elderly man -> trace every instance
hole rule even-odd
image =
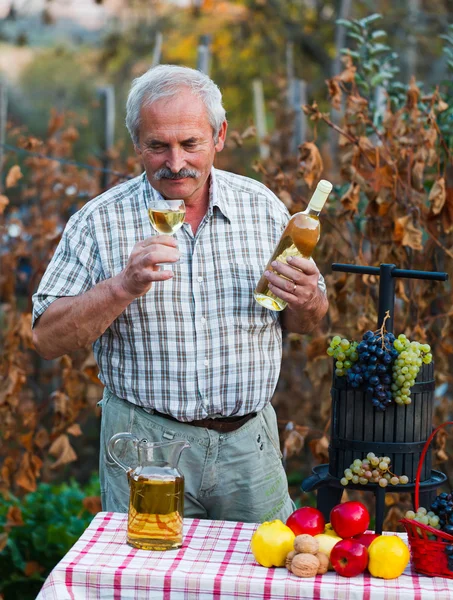
[[[257,522],[278,518],[285,520],[293,509],[281,460],[276,416],[270,402],[278,379],[281,359],[282,326],[294,332],[310,332],[325,314],[328,306],[322,277],[313,262],[295,257],[291,265],[280,265],[269,275],[270,289],[289,304],[281,314],[265,309],[254,300],[253,291],[289,217],[284,205],[260,182],[213,168],[215,155],[224,148],[227,126],[219,88],[203,73],[183,67],[164,65],[153,68],[134,81],[128,98],[126,123],[146,173],[93,199],[69,220],[60,243],[34,297],[34,343],[43,357],[51,359],[92,343],[105,388],[102,403],[100,474],[103,509],[127,512],[129,492],[125,474],[108,456],[105,448],[112,435],[125,430],[150,441],[187,440],[191,447],[183,452],[179,466],[185,477],[185,516]],[[146,209],[152,199],[159,198],[185,200],[186,222],[174,237],[155,233],[150,224]],[[125,462],[133,463],[134,448],[131,443],[121,456]]]

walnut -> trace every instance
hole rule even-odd
[[[293,557],[291,565],[291,570],[293,574],[299,577],[314,577],[317,573],[320,566],[320,562],[318,558],[311,554],[297,554]]]
[[[285,561],[285,565],[288,570],[291,571],[291,566],[292,560],[297,553],[295,550],[293,550],[288,553]]]
[[[318,569],[317,574],[321,575],[327,572],[328,571],[330,560],[329,562],[329,557],[325,554],[321,552],[316,553],[316,558],[318,558],[320,565]]]
[[[319,541],[312,536],[308,534],[297,535],[294,541],[294,549],[299,553],[307,553],[315,555],[319,550]]]

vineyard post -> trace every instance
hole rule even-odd
[[[259,149],[260,159],[265,160],[269,157],[270,151],[268,143],[265,141],[267,137],[267,127],[265,111],[264,97],[262,81],[259,79],[253,79],[253,88],[254,106],[256,131]]]
[[[209,49],[210,37],[207,35],[201,35],[199,39],[199,44],[197,50],[197,59],[196,68],[200,71],[209,76],[210,66],[210,47]]]
[[[106,170],[102,172],[101,179],[101,186],[103,190],[107,189],[109,181],[109,174],[106,169],[110,169],[111,161],[110,153],[113,147],[114,141],[115,115],[115,98],[114,87],[111,85],[107,85],[99,88],[98,92],[101,99],[101,108],[103,116],[102,160],[103,168]]]
[[[153,51],[152,66],[152,67],[157,66],[160,62],[161,58],[162,44],[163,40],[163,36],[161,32],[157,32]]]
[[[0,192],[4,191],[3,190],[3,182],[2,175],[3,171],[4,151],[4,145],[6,141],[7,108],[7,86],[4,80],[0,79]]]
[[[298,148],[306,139],[307,127],[306,116],[301,107],[307,103],[306,82],[294,76],[294,46],[292,42],[287,42],[286,47],[286,62],[287,84],[287,92],[288,104],[294,114],[293,129],[293,134],[291,142],[291,152],[295,154]]]
[[[341,57],[342,59],[341,49],[346,45],[346,27],[341,23],[336,23],[335,30],[335,57],[332,63],[332,67],[331,78],[339,74],[341,70]],[[331,154],[334,164],[338,157],[338,134],[333,128],[329,132],[329,138]],[[352,0],[341,0],[338,11],[337,19],[346,20],[350,17]],[[338,125],[341,119],[341,115],[344,110],[344,101],[342,101],[343,105],[339,111],[334,108],[331,109],[331,118],[334,124]]]
[[[302,109],[303,105],[307,104],[306,82],[301,79],[293,78],[291,82],[290,95],[290,104],[294,114],[294,125],[291,149],[292,153],[296,154],[299,146],[306,140],[307,128],[306,116]]]
[[[290,82],[294,77],[294,47],[293,42],[286,42],[286,71],[288,86],[288,91],[289,89]]]

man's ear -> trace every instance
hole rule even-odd
[[[140,148],[137,144],[134,143],[134,149],[136,153],[140,158],[142,153],[142,152]]]
[[[218,139],[215,145],[215,150],[216,152],[220,152],[224,147],[228,125],[226,119],[222,124],[219,131],[218,138]]]

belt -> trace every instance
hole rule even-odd
[[[255,417],[257,413],[250,413],[244,416],[219,418],[208,418],[187,422],[183,422],[168,414],[161,413],[155,410],[154,409],[152,414],[174,421],[188,425],[210,429],[222,433],[226,433],[234,431],[243,426],[246,422]]]

